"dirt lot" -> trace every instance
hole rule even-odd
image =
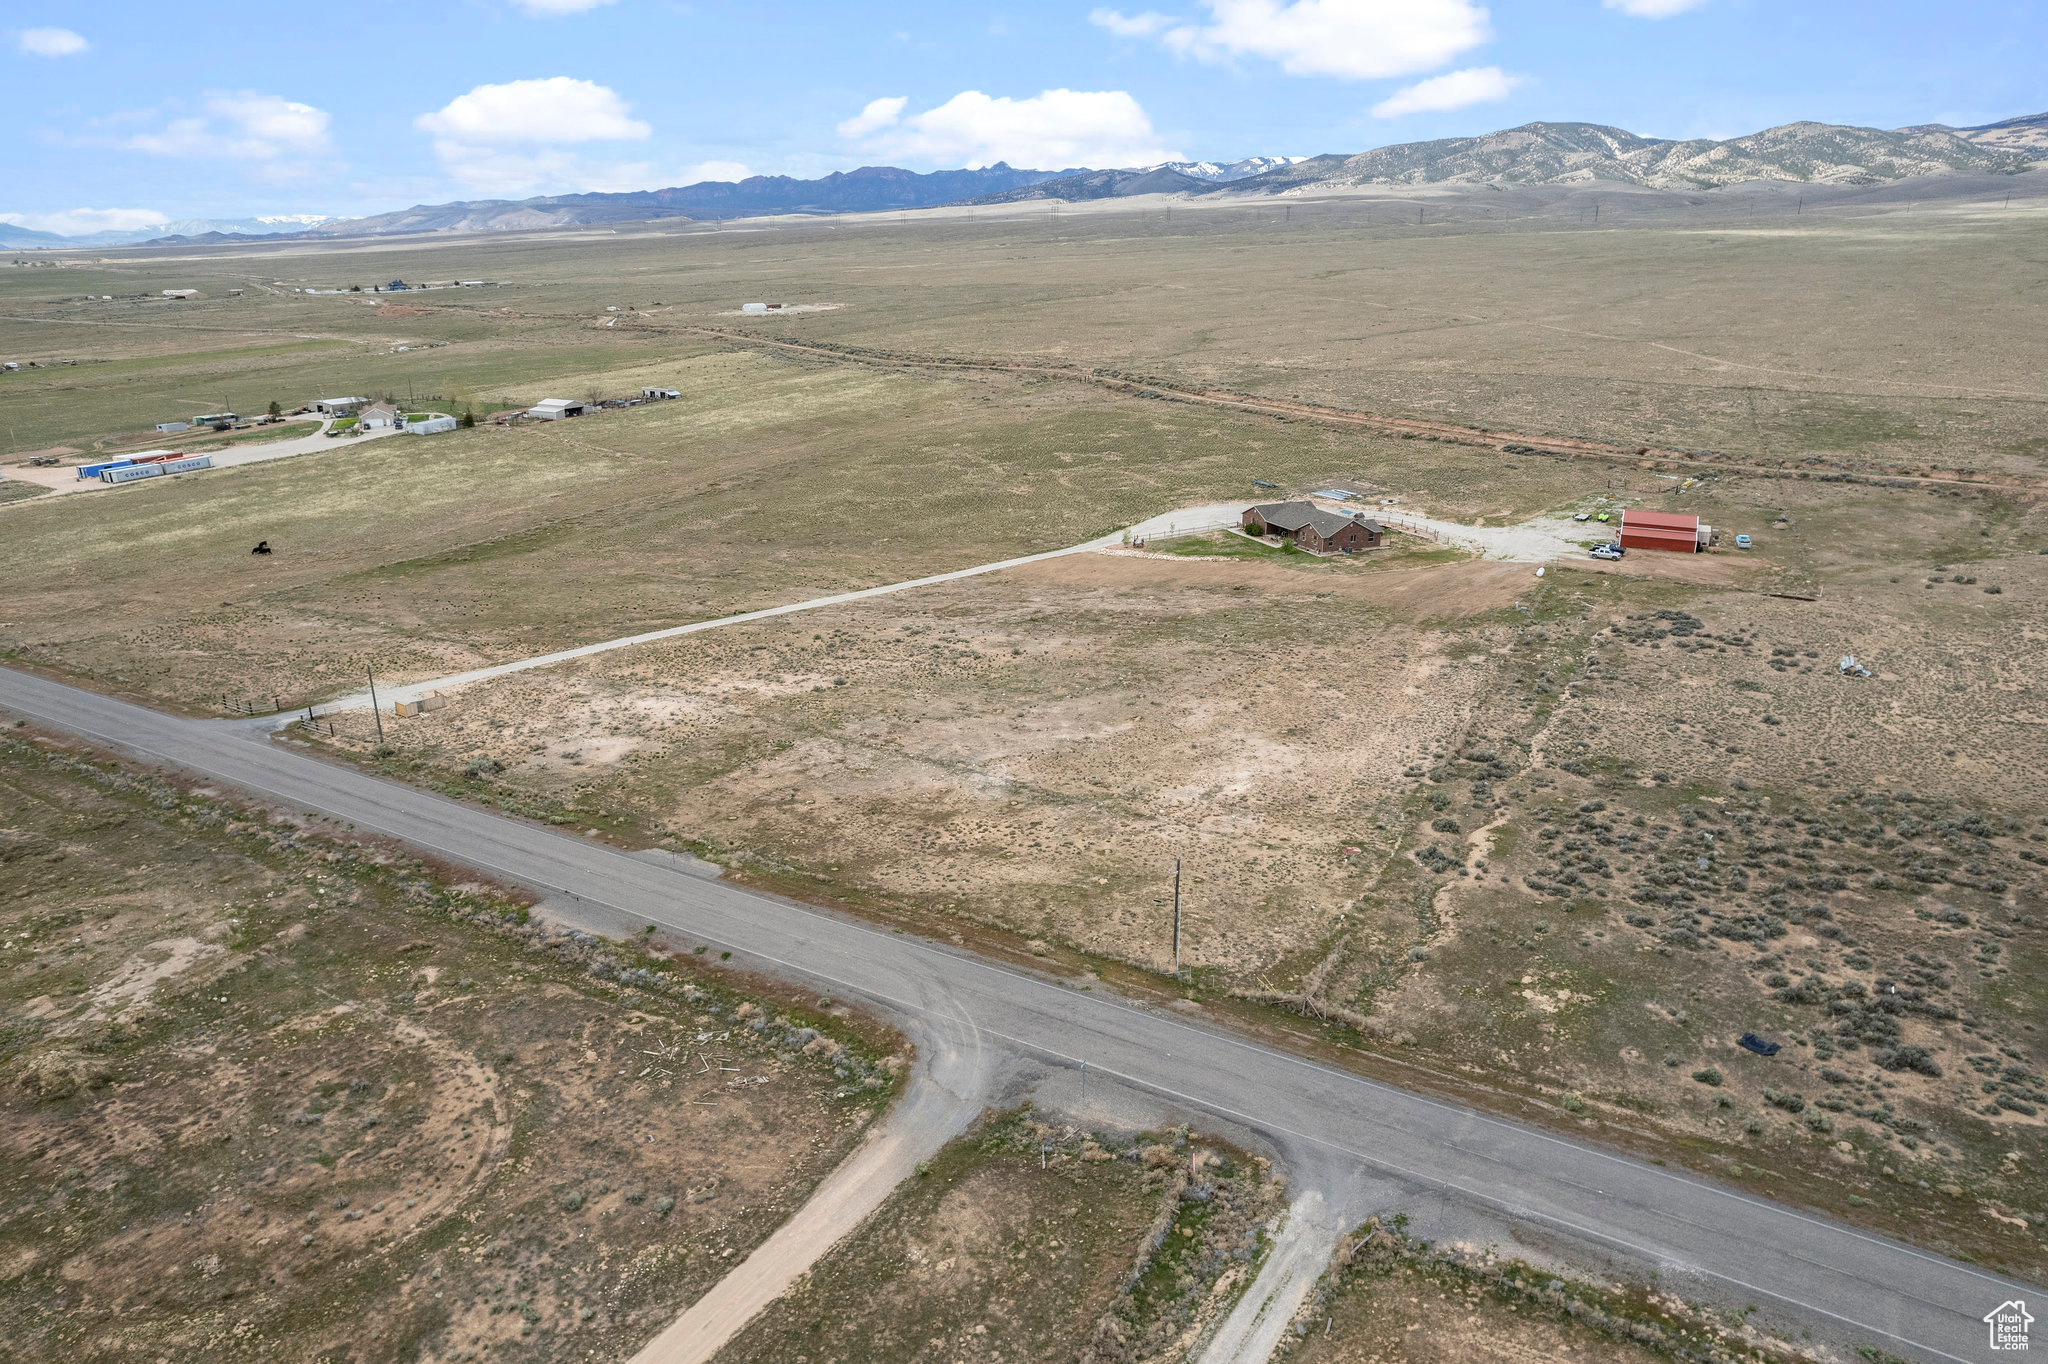
[[[719,1364],[921,1364],[968,1359],[990,1363],[1080,1359],[1090,1364],[1176,1359],[1235,1302],[1263,1258],[1266,1228],[1284,1199],[1262,1163],[1180,1132],[1136,1135],[1087,1132],[1025,1112],[993,1115],[981,1129],[957,1141],[718,1355]]]
[[[536,811],[566,809],[585,822],[690,844],[719,862],[798,872],[858,898],[953,914],[1071,947],[1159,966],[1168,950],[1164,909],[1173,857],[1186,859],[1189,961],[1248,981],[1322,939],[1369,888],[1400,833],[1405,771],[1448,737],[1475,701],[1484,673],[1449,656],[1455,638],[1440,622],[1496,614],[1533,580],[1514,565],[1380,561],[1294,564],[1089,555],[806,617],[723,630],[468,689],[457,706],[385,728],[397,767]],[[364,757],[376,740],[366,715],[336,720],[346,748]]]
[[[546,932],[521,906],[350,841],[344,828],[311,828],[11,736],[0,741],[0,923],[7,1003],[0,1102],[0,1335],[35,1357],[342,1360],[568,1359],[629,1353],[769,1233],[849,1147],[892,1087],[867,1034],[819,1014],[823,1035],[784,1027],[782,1004],[753,1004],[687,967],[687,948],[615,949]]]

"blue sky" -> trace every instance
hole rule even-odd
[[[788,0],[718,6],[651,0],[369,0],[344,8],[227,0],[104,0],[90,5],[14,0],[0,36],[0,218],[48,231],[87,231],[193,217],[369,213],[421,202],[670,185],[757,172],[807,176],[879,162],[927,169],[1002,161],[1044,168],[1343,151],[1555,119],[1599,121],[1655,137],[1732,136],[1800,118],[1891,127],[1922,122],[1976,123],[2048,109],[2048,8],[2035,3],[1826,0],[1196,0],[1190,2],[859,5]]]

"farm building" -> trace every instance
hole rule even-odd
[[[642,386],[641,395],[644,400],[649,401],[676,399],[681,396],[679,391],[671,388]]]
[[[526,415],[545,420],[553,420],[584,415],[588,409],[588,404],[579,401],[555,398],[550,398],[543,401],[527,411]]]
[[[1305,500],[1252,506],[1243,513],[1241,525],[1253,534],[1273,534],[1292,539],[1298,547],[1322,554],[1350,553],[1379,546],[1383,539],[1383,528],[1360,513],[1347,514],[1320,509]]]
[[[1693,514],[1663,513],[1629,509],[1623,512],[1620,530],[1620,544],[1625,549],[1647,549],[1689,553],[1706,550],[1713,542],[1713,530]]]
[[[170,299],[181,300],[197,298],[202,296],[198,289],[166,289],[162,291],[162,296]]]
[[[315,412],[332,416],[342,416],[351,415],[368,403],[369,398],[357,396],[317,400],[312,406]]]

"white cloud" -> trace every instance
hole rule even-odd
[[[146,209],[79,209],[39,213],[0,212],[0,221],[37,231],[50,232],[68,236],[83,235],[104,231],[129,231],[163,226],[171,220],[164,213]]]
[[[469,189],[487,194],[514,196],[570,191],[616,192],[675,183],[651,162],[617,162],[567,149],[594,142],[641,141],[651,137],[651,126],[631,117],[629,105],[612,89],[587,80],[555,77],[481,85],[415,120],[416,127],[434,135],[434,151],[448,174]]]
[[[203,116],[174,119],[157,132],[137,134],[126,141],[127,147],[157,155],[181,157],[215,157],[255,162],[272,162],[323,155],[332,151],[327,136],[332,116],[318,108],[273,95],[246,91],[206,95]]]
[[[1492,38],[1488,10],[1467,0],[1205,0],[1209,21],[1180,23],[1153,30],[1169,51],[1217,63],[1247,56],[1273,61],[1289,74],[1381,79],[1419,73],[1442,65]],[[1156,16],[1140,15],[1128,20],[1116,15],[1123,24],[1148,24]]]
[[[856,116],[837,125],[837,132],[843,138],[858,139],[897,123],[908,102],[907,97],[883,97],[870,101]]]
[[[84,53],[91,46],[86,39],[72,31],[60,28],[32,28],[21,31],[17,36],[18,49],[25,54],[48,58],[57,58]]]
[[[1371,111],[1376,118],[1395,118],[1418,112],[1447,111],[1503,99],[1525,78],[1508,75],[1495,66],[1454,71],[1405,87],[1374,106]]]
[[[563,17],[586,12],[610,4],[614,0],[513,0],[517,7],[531,17],[544,18]]]
[[[416,126],[441,138],[468,144],[570,144],[604,140],[644,140],[652,134],[650,126],[629,117],[629,107],[614,90],[590,81],[560,76],[477,86],[440,109],[417,117]]]
[[[979,91],[965,91],[933,109],[894,121],[868,144],[869,149],[897,159],[979,168],[1000,161],[1024,168],[1113,167],[1142,166],[1182,158],[1161,146],[1143,108],[1128,92],[1053,89],[1030,98],[991,97]]]
[[[1636,17],[1654,19],[1669,18],[1697,7],[1706,0],[1603,0],[1604,7]]]
[[[1126,15],[1116,10],[1097,7],[1088,16],[1091,23],[1121,37],[1138,38],[1155,36],[1178,23],[1176,18],[1153,11],[1147,11],[1132,15]]]

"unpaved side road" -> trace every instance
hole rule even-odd
[[[1118,546],[1124,540],[1217,529],[1236,524],[1248,502],[1234,502],[1184,508],[1147,519],[1129,528],[1069,547],[973,566],[945,573],[685,624],[505,663],[432,680],[378,688],[378,704],[413,701],[429,693],[614,650],[723,627],[838,605],[1019,567],[1051,559]],[[367,691],[311,707],[312,715],[329,715],[371,706],[371,697]],[[296,718],[296,712],[279,720],[282,724]]]
[[[1300,1308],[1325,1271],[1340,1240],[1372,1214],[1400,1202],[1404,1187],[1393,1181],[1369,1177],[1356,1163],[1333,1159],[1329,1153],[1301,1143],[1288,1143],[1281,1154],[1294,1192],[1285,1221],[1259,1273],[1199,1355],[1199,1364],[1266,1364]]]
[[[895,1106],[787,1222],[634,1357],[633,1364],[703,1364],[822,1257],[856,1228],[925,1160],[965,1129],[985,1106],[995,1062],[964,1010],[954,1000],[934,1000],[934,1011],[908,1024],[919,1051],[910,1082]]]

